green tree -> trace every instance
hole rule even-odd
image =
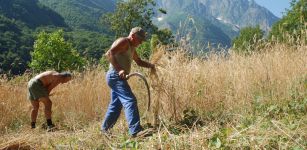
[[[29,28],[27,28],[24,24],[19,21],[12,19],[10,19],[2,15],[0,15],[0,68],[0,74],[7,74],[14,75],[21,74],[25,71],[28,66],[27,65],[31,58],[30,53],[30,51],[32,48],[34,40],[32,35],[30,32]]]
[[[167,29],[163,29],[159,30],[154,34],[157,35],[157,39],[159,40],[160,44],[166,45],[167,44],[174,43],[174,36],[172,34],[171,30]]]
[[[49,69],[53,69],[58,71],[69,70],[73,70],[80,69],[84,66],[85,62],[84,58],[80,57],[76,50],[73,49],[72,44],[65,41],[63,37],[63,30],[59,30],[52,33],[40,32],[37,39],[34,44],[34,50],[31,54],[32,58],[32,60],[29,66],[33,69],[37,71],[40,71]]]
[[[252,51],[256,50],[257,44],[260,44],[261,40],[262,40],[264,35],[264,31],[261,30],[259,25],[255,27],[248,27],[241,29],[239,36],[233,39],[232,44],[233,48],[236,52],[243,53],[248,53]]]
[[[127,36],[125,35],[130,32],[131,28],[135,27],[136,26],[140,26],[146,31],[151,33],[155,32],[159,29],[153,24],[151,19],[154,14],[154,8],[156,5],[154,1],[155,0],[133,0],[125,1],[121,0],[117,2],[117,3],[115,12],[103,15],[102,20],[104,23],[109,24],[110,28],[114,31],[117,37],[123,36]]]
[[[174,42],[174,38],[170,30],[166,29],[159,30],[157,26],[154,25],[151,19],[157,11],[166,14],[166,11],[160,8],[155,11],[156,4],[154,0],[130,0],[126,1],[122,0],[119,0],[117,3],[115,12],[106,14],[102,16],[101,20],[103,24],[107,24],[115,33],[117,37],[122,37],[127,35],[133,27],[138,26],[142,27],[147,33],[147,38],[150,39],[153,34],[155,34],[158,42],[156,45],[161,44],[168,44]],[[143,43],[140,47],[137,48],[137,52],[142,59],[148,59],[152,52],[153,47],[149,41]],[[107,62],[103,57],[99,62],[105,66]]]
[[[303,37],[302,36],[306,35],[307,27],[307,23],[306,25],[307,19],[307,1],[305,0],[292,0],[290,10],[287,10],[286,14],[283,18],[273,25],[272,30],[269,36],[271,40],[276,40],[282,42],[292,41],[288,37],[294,38],[294,41],[305,38],[305,42],[306,41],[306,37],[307,36]]]
[[[152,53],[151,46],[149,41],[145,41],[147,42],[142,43],[142,45],[141,45],[136,49],[137,53],[138,54],[140,58],[148,60],[150,56]]]
[[[152,0],[133,0],[125,1],[121,0],[117,2],[117,3],[115,12],[111,13],[108,13],[102,16],[102,20],[103,24],[105,24],[109,25],[112,31],[114,31],[117,37],[126,36],[130,31],[132,27],[138,26],[142,27],[147,33],[149,38],[152,34],[157,34],[159,38],[159,39],[163,44],[167,44],[174,41],[172,39],[173,37],[171,31],[166,29],[160,30],[159,30],[157,26],[154,25],[151,19],[156,13],[155,9],[156,3]],[[166,11],[162,9],[158,9],[158,13],[159,12],[166,14]]]
[[[109,47],[112,43],[113,38],[107,35],[95,32],[83,30],[73,30],[75,31],[67,32],[65,34],[65,39],[66,39],[77,49],[81,56],[85,58],[92,63],[97,63],[103,54]]]

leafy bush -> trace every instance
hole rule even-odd
[[[272,40],[276,40],[282,42],[296,41],[298,39],[303,39],[307,42],[306,31],[307,27],[306,23],[307,19],[307,1],[305,0],[292,0],[291,5],[291,9],[287,11],[286,15],[279,21],[273,25],[272,30],[269,36]],[[292,40],[288,38],[290,38],[295,38]],[[287,35],[292,35],[290,36]]]
[[[263,40],[264,33],[260,28],[260,26],[256,26],[258,27],[249,27],[243,28],[240,32],[239,36],[235,38],[232,42],[233,47],[236,52],[243,53],[247,53],[256,50],[256,45],[259,45],[259,41],[260,42],[262,38]]]
[[[63,30],[58,30],[58,31],[51,33],[42,32],[39,34],[37,39],[34,44],[34,50],[31,54],[32,56],[32,60],[29,66],[33,69],[37,71],[40,71],[50,69],[54,69],[58,71],[69,70],[74,70],[79,69],[83,67],[85,63],[85,59],[79,56],[79,55],[76,50],[73,49],[72,44],[65,41],[63,37]]]

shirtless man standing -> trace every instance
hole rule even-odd
[[[111,89],[111,98],[110,103],[103,122],[102,121],[101,130],[103,134],[109,134],[109,129],[113,127],[120,115],[122,108],[124,108],[126,119],[128,123],[129,130],[129,134],[133,137],[142,136],[151,133],[147,132],[150,130],[143,130],[143,129],[140,123],[140,118],[137,104],[137,100],[130,87],[127,81],[127,75],[129,75],[131,68],[132,61],[135,61],[137,65],[142,67],[149,68],[155,70],[155,65],[141,59],[137,54],[136,49],[142,42],[146,40],[146,34],[144,30],[140,27],[132,28],[128,37],[122,37],[118,39],[113,43],[111,47],[106,53],[106,55],[110,63],[109,71],[107,72],[106,79],[108,84]]]
[[[55,71],[47,71],[38,75],[31,79],[28,83],[28,97],[32,105],[31,118],[31,128],[35,128],[36,126],[36,121],[38,113],[39,106],[39,102],[43,103],[45,107],[45,115],[47,122],[47,130],[51,130],[54,126],[51,119],[51,115],[52,103],[49,97],[52,89],[54,88],[61,83],[65,83],[71,80],[72,76],[71,73],[65,72],[59,73]]]

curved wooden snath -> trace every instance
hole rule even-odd
[[[140,77],[144,82],[146,86],[147,90],[148,98],[147,108],[142,117],[143,119],[147,113],[148,112],[150,111],[151,98],[150,94],[150,90],[149,85],[145,77],[145,76],[140,73],[136,72],[135,72],[133,73],[132,73],[126,76],[127,80],[131,77],[136,76]]]

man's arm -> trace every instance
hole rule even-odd
[[[146,61],[144,61],[141,59],[140,58],[135,50],[134,49],[133,55],[133,59],[136,63],[138,66],[149,68],[153,68],[151,69],[155,68],[155,65],[150,63]]]
[[[61,82],[56,82],[54,81],[46,87],[48,91],[48,94],[50,94],[52,90],[53,89]]]

